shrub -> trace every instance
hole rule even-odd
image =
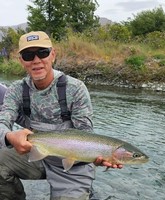
[[[21,65],[18,61],[14,60],[8,60],[10,61],[5,60],[4,61],[1,65],[0,72],[7,74],[11,74],[21,76],[25,74],[25,70],[21,67]]]
[[[156,49],[164,48],[165,46],[165,32],[154,31],[156,32],[152,32],[146,35],[145,43],[146,43],[153,48]]]
[[[131,67],[133,69],[138,70],[142,70],[144,68],[145,60],[145,56],[141,55],[143,56],[132,55],[134,56],[130,56],[129,58],[125,59],[125,63]]]
[[[111,39],[115,41],[124,42],[129,42],[132,36],[131,34],[132,34],[127,27],[127,26],[122,25],[117,23],[110,25],[109,28],[108,32],[110,36]]]

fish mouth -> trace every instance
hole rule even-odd
[[[133,163],[142,164],[140,163],[145,163],[149,161],[149,157],[145,155],[143,156],[140,157],[140,158],[133,160]]]
[[[142,159],[144,162],[145,163],[149,161],[149,157],[148,156],[146,157],[145,155],[143,159]]]

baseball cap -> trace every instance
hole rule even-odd
[[[19,42],[19,51],[17,52],[20,52],[25,49],[31,47],[39,47],[48,48],[52,47],[52,43],[49,37],[45,32],[41,31],[34,31],[30,32],[21,36]]]

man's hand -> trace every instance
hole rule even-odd
[[[29,130],[27,129],[23,129],[21,130],[20,130],[9,132],[6,134],[6,138],[10,144],[14,147],[19,154],[23,154],[27,153],[31,150],[32,144],[28,141],[27,140],[27,135],[31,134],[33,133]]]
[[[119,165],[110,163],[106,161],[104,161],[102,157],[98,157],[94,162],[95,165],[98,166],[104,166],[108,168],[118,168],[120,169],[124,166],[120,164]]]

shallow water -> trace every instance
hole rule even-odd
[[[105,168],[98,167],[96,171],[96,179],[94,182],[94,188],[97,190],[101,200],[165,200],[165,161],[164,157],[165,153],[165,93],[150,92],[143,90],[137,90],[118,88],[104,87],[90,88],[89,89],[94,111],[94,129],[96,133],[115,137],[126,141],[135,145],[148,155],[150,158],[150,162],[140,165],[124,166],[123,169],[111,169],[107,172],[103,172]],[[27,200],[49,200],[49,187],[46,181],[24,181],[25,189],[27,193]],[[0,77],[0,81],[10,84],[11,80]]]

